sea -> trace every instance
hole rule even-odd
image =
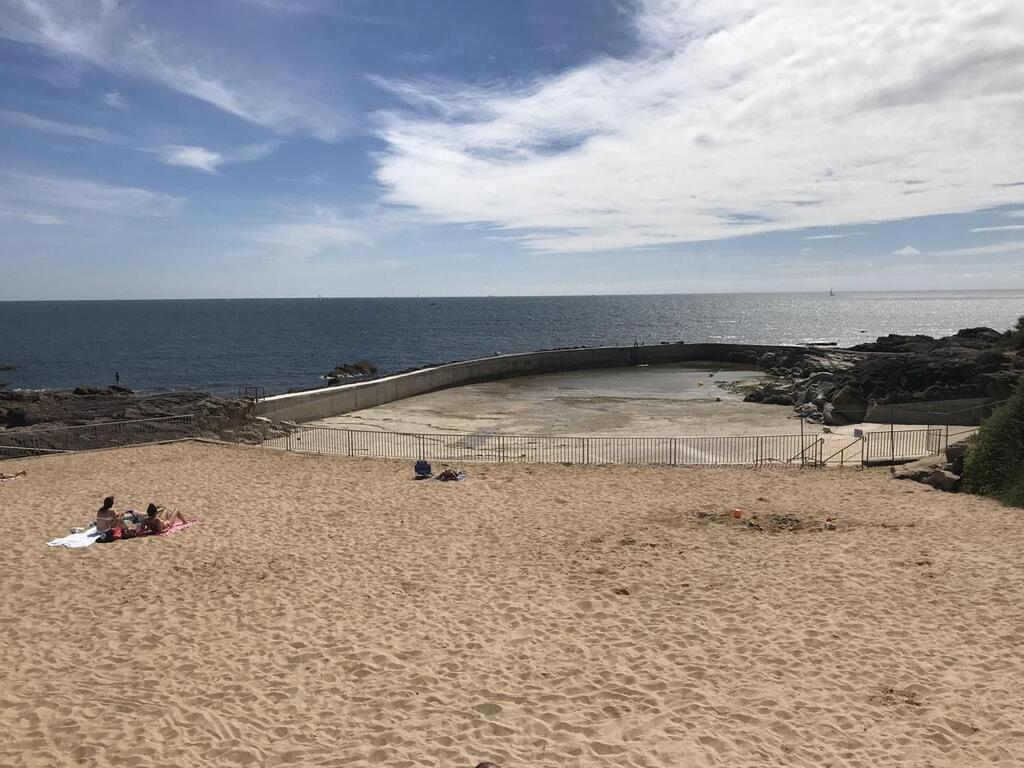
[[[118,375],[121,384],[142,392],[199,390],[234,396],[241,387],[263,387],[268,394],[323,385],[322,375],[339,364],[368,359],[383,373],[494,354],[579,346],[645,344],[676,341],[781,344],[832,342],[845,347],[891,333],[947,335],[967,327],[1009,328],[1024,312],[1024,290],[987,291],[721,294],[443,298],[339,298],[0,302],[0,378],[9,388],[42,389],[110,385]]]

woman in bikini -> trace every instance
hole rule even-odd
[[[142,529],[149,532],[158,534],[167,531],[177,522],[185,523],[192,522],[185,518],[183,514],[178,511],[170,509],[150,503],[147,508],[147,515],[141,524]]]
[[[114,501],[114,496],[104,498],[102,507],[97,511],[96,516],[95,525],[97,533],[106,533],[123,525],[123,513],[118,513],[113,509]]]

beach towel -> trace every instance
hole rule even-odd
[[[184,530],[199,524],[200,520],[194,520],[184,523],[178,520],[168,529],[158,534],[148,533],[139,534],[144,536],[148,535],[165,536]]]
[[[62,547],[71,549],[78,548],[84,548],[96,543],[101,534],[97,532],[94,523],[81,532],[72,534],[46,542],[48,547]]]

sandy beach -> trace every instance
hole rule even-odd
[[[256,448],[181,443],[3,462],[4,473],[27,469],[27,476],[0,484],[0,518],[8,537],[0,562],[0,766],[468,766],[490,759],[503,768],[550,766],[1015,766],[1024,762],[1022,620],[1024,530],[1016,513],[987,500],[894,481],[886,470],[834,470],[468,465],[464,483],[413,482],[410,463],[291,454]],[[45,541],[87,521],[107,493],[124,509],[158,501],[202,520],[178,534],[69,551],[47,549]],[[757,515],[762,530],[748,529],[727,514],[735,507]],[[838,516],[837,531],[820,531],[827,515]]]

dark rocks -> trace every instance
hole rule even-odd
[[[203,392],[179,392],[141,397],[122,391],[81,387],[73,391],[0,391],[0,425],[3,444],[65,450],[75,450],[141,442],[151,442],[197,436],[209,438],[255,442],[289,433],[288,427],[277,427],[255,417],[249,402],[220,398]],[[128,422],[119,430],[90,429],[93,425],[111,421]],[[193,416],[193,420],[181,419],[153,420],[175,416]]]
[[[347,379],[356,379],[368,377],[376,374],[378,370],[375,365],[366,360],[362,360],[355,363],[338,365],[332,371],[325,374],[323,378],[332,386],[342,383]]]
[[[948,470],[936,468],[923,482],[942,491],[951,492],[956,490],[960,484],[961,478]]]
[[[794,401],[795,387],[794,383],[785,381],[771,381],[757,390],[749,394],[745,399],[752,402],[756,402],[764,404],[783,405],[793,405]]]
[[[13,371],[18,369],[18,365],[8,364],[0,364],[0,371]]]
[[[806,349],[781,349],[762,354],[756,362],[772,376],[772,381],[762,384],[747,394],[747,401],[777,404],[793,403],[801,417],[834,425],[854,423],[869,418],[890,417],[885,405],[925,403],[949,400],[1003,400],[1009,396],[1024,370],[1024,355],[1014,355],[1003,349],[1004,335],[989,328],[970,328],[940,339],[919,335],[890,335],[846,350]],[[928,407],[915,410],[927,419]],[[960,417],[977,420],[965,410]],[[913,414],[903,413],[902,417],[913,418]]]
[[[923,483],[937,470],[943,465],[943,458],[932,456],[928,456],[919,460],[905,464],[897,468],[893,468],[893,475],[895,479],[907,479]]]

